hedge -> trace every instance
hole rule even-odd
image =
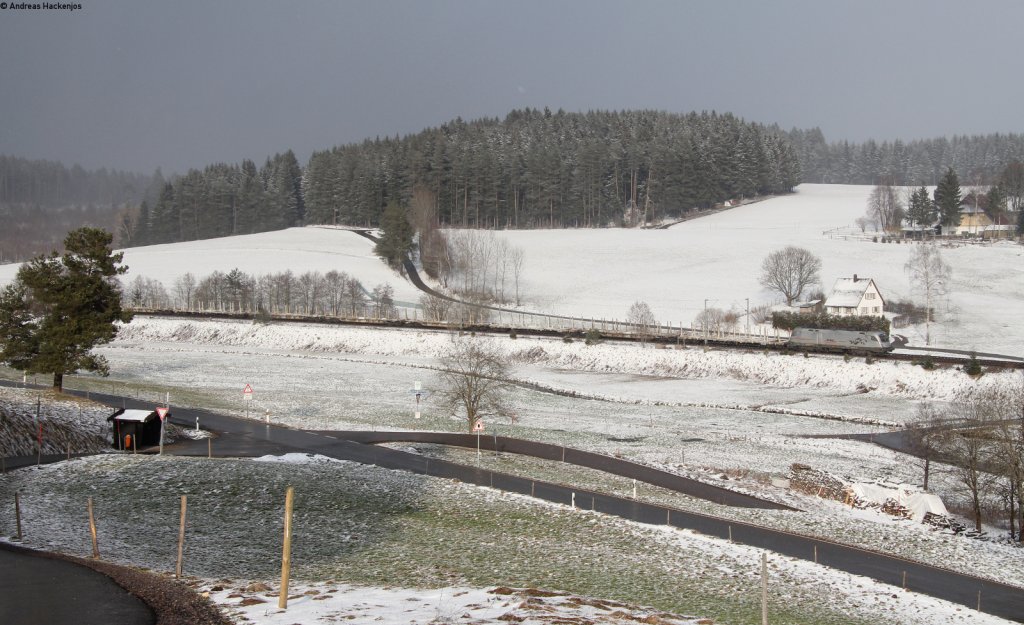
[[[841,316],[822,313],[803,314],[785,311],[772,312],[772,322],[773,328],[791,331],[795,328],[799,327],[821,329],[829,329],[863,331],[881,331],[888,334],[890,329],[890,321],[886,318],[878,316]]]

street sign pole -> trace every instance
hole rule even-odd
[[[161,423],[160,428],[160,449],[159,453],[162,455],[164,443],[164,438],[165,424],[166,418],[169,413],[169,407],[157,407],[156,410]]]

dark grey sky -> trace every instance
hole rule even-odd
[[[713,109],[784,127],[821,127],[828,139],[909,139],[954,134],[1023,131],[1024,1],[706,1],[385,1],[305,2],[276,1],[161,2],[78,0],[84,8],[75,12],[0,9],[0,153],[147,172],[160,165],[168,173],[218,161],[261,160],[291,147],[304,164],[311,151],[370,137],[414,132],[458,117],[504,116],[509,110],[528,106],[570,110],[648,108],[682,112]]]

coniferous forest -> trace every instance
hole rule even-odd
[[[724,201],[789,192],[800,182],[862,184],[931,185],[951,166],[964,184],[983,185],[993,182],[1011,161],[1024,161],[1024,135],[1003,134],[910,141],[827,142],[820,129],[787,131],[714,112],[679,114],[655,111],[593,111],[585,113],[526,109],[512,111],[503,119],[457,120],[404,137],[379,138],[314,152],[304,168],[290,150],[267,159],[261,167],[248,159],[239,164],[215,164],[164,179],[159,170],[151,176],[105,170],[88,171],[51,162],[0,156],[0,216],[9,226],[0,236],[0,263],[21,260],[57,248],[67,231],[86,224],[113,230],[116,245],[123,247],[252,233],[309,224],[379,226],[388,204],[428,211],[438,225],[487,228],[521,228],[635,226],[671,218]]]

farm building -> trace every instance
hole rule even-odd
[[[837,279],[831,293],[825,301],[825,311],[829,314],[843,316],[883,316],[884,300],[872,278],[859,278],[855,273],[852,278],[843,278]]]

